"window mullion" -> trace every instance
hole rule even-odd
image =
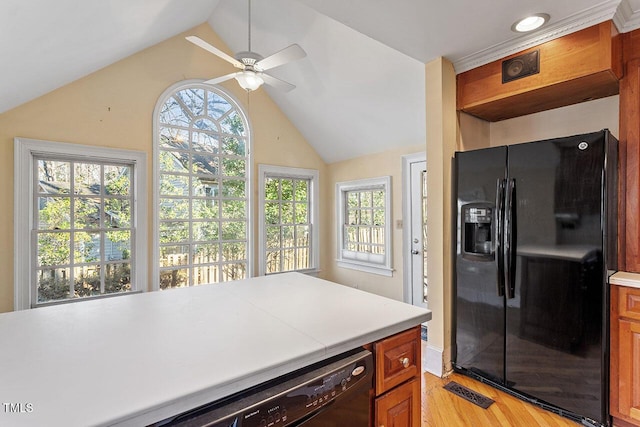
[[[297,220],[296,216],[297,212],[296,207],[295,180],[291,178],[292,195],[291,210],[292,222],[291,226],[293,231],[292,239],[292,243],[289,245],[290,249],[293,254],[293,269],[296,270],[298,269],[297,254],[298,256],[297,245],[297,235],[296,231],[297,225]]]
[[[42,273],[38,267],[38,254],[39,256],[38,240],[40,231],[39,226],[39,181],[38,158],[34,158],[31,160],[32,168],[32,174],[31,179],[35,187],[35,191],[32,191],[32,206],[31,213],[32,217],[30,238],[31,244],[30,248],[31,262],[29,266],[31,274],[31,279],[29,284],[30,288],[29,297],[30,295],[30,307],[35,307],[37,303],[38,283],[38,275]]]
[[[75,294],[75,272],[73,266],[74,266],[75,250],[75,232],[74,234],[76,213],[75,206],[76,195],[75,182],[75,162],[71,160],[70,165],[70,198],[71,196],[70,205],[70,240],[69,269],[69,297],[73,298]]]
[[[106,250],[106,214],[105,183],[104,179],[105,175],[105,171],[104,164],[100,164],[100,169],[100,224],[99,222],[100,230],[100,237],[101,235],[100,244],[101,245],[100,252],[100,263],[99,261],[100,269],[100,295],[105,293],[106,270],[107,268],[106,262],[107,262],[105,250]]]

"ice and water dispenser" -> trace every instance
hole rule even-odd
[[[490,261],[494,259],[494,246],[493,211],[494,205],[490,203],[470,203],[462,206],[462,254],[463,258],[479,261]]]

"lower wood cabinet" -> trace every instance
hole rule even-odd
[[[421,407],[420,394],[420,378],[415,378],[397,387],[376,399],[375,404],[375,414],[376,426],[381,427],[395,427],[420,426]]]
[[[420,326],[387,338],[373,344],[376,368],[375,377],[374,420],[374,427],[419,427],[421,423],[421,357]]]
[[[611,391],[610,409],[611,414],[614,418],[614,426],[640,426],[640,289],[621,286],[613,286],[611,290],[612,313],[611,322]]]

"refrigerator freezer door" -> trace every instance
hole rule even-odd
[[[467,369],[501,382],[504,376],[504,297],[499,288],[500,278],[498,268],[500,247],[496,237],[500,235],[501,214],[498,208],[504,205],[498,199],[502,191],[495,186],[505,180],[507,147],[498,148],[456,153],[455,162],[456,177],[454,202],[456,209],[455,299],[455,342],[454,363],[459,367]]]
[[[603,172],[605,157],[604,132],[579,136],[510,146],[508,156],[508,175],[517,185],[517,194],[512,202],[517,210],[515,225],[515,294],[506,300],[506,379],[512,388],[564,409],[603,422],[605,404],[602,381],[605,364],[603,360],[603,300],[605,292],[603,285]]]

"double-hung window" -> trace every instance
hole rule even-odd
[[[16,138],[16,200],[15,207],[16,229],[16,285],[15,308],[20,309],[86,298],[126,293],[146,289],[146,228],[137,226],[140,214],[146,212],[146,200],[140,188],[145,182],[146,157],[144,153],[96,147],[38,141]]]
[[[259,183],[260,193],[259,204],[260,220],[259,225],[260,247],[259,270],[261,275],[292,271],[314,272],[318,270],[319,265],[318,236],[318,207],[319,191],[317,170],[263,165],[259,165]]]
[[[338,236],[337,235],[338,246],[337,261],[339,266],[388,276],[392,276],[391,237],[391,177],[376,178],[337,183],[336,187]]]

